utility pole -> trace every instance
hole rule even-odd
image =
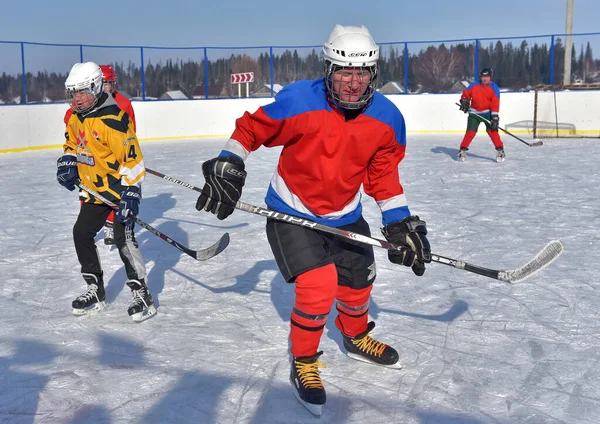
[[[564,66],[563,85],[569,85],[571,81],[571,68],[572,46],[572,38],[571,36],[572,32],[573,12],[574,0],[567,0],[566,25],[566,40],[565,49]]]

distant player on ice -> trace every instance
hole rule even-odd
[[[403,116],[393,103],[376,91],[379,69],[379,49],[366,27],[336,25],[323,47],[326,77],[312,81],[299,81],[286,86],[271,104],[261,107],[254,113],[246,113],[236,121],[236,128],[219,156],[202,164],[205,184],[196,204],[196,209],[210,211],[222,220],[230,215],[241,195],[246,176],[244,160],[257,148],[283,146],[276,171],[273,176],[265,200],[270,208],[331,226],[370,236],[370,227],[362,216],[361,189],[376,200],[382,214],[383,232],[388,241],[407,247],[402,251],[389,252],[389,260],[412,268],[416,275],[422,276],[431,257],[425,222],[410,213],[397,168],[405,156],[406,132]],[[352,244],[341,238],[273,219],[267,219],[266,234],[280,271],[287,282],[295,284],[295,302],[291,311],[290,335],[292,360],[290,379],[299,400],[315,415],[320,415],[327,396],[319,373],[320,339],[334,301],[338,312],[335,324],[342,334],[344,347],[352,358],[388,367],[400,368],[398,351],[368,335],[376,325],[368,320],[369,301],[376,271],[372,247]]]
[[[486,127],[487,132],[495,147],[497,152],[496,157],[496,162],[503,162],[505,158],[504,146],[498,133],[499,125],[500,92],[498,85],[492,81],[492,77],[493,73],[491,68],[482,68],[479,74],[480,81],[474,82],[466,89],[463,92],[460,101],[460,110],[469,114],[467,124],[467,129],[461,144],[457,159],[462,162],[466,160],[466,153],[477,132],[479,125],[483,122]],[[487,119],[489,123],[477,115],[476,114],[480,115]]]
[[[96,63],[87,62],[74,64],[65,83],[67,99],[74,111],[67,124],[66,139],[63,149],[64,155],[57,160],[57,181],[71,191],[75,190],[77,180],[119,206],[114,225],[115,241],[128,278],[127,283],[132,292],[133,300],[127,313],[137,322],[156,314],[153,299],[145,282],[146,274],[145,265],[134,235],[134,219],[138,213],[141,196],[141,184],[146,174],[142,155],[131,119],[117,104],[113,97],[103,90],[102,71]],[[105,305],[105,293],[102,268],[94,239],[113,209],[82,190],[79,198],[84,201],[73,229],[73,237],[82,275],[87,284],[87,290],[72,302],[73,315],[83,315],[91,310],[102,309]]]

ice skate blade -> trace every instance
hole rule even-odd
[[[93,315],[106,309],[107,309],[107,305],[105,301],[101,301],[103,302],[96,303],[90,307],[86,309],[79,309],[73,308],[72,314],[75,316]]]
[[[503,158],[496,158],[496,161],[497,163],[501,163],[505,161],[507,159]]]
[[[145,315],[143,311],[131,315],[132,320],[137,323],[142,322],[150,318],[155,315],[157,311],[154,305],[152,305],[147,308]]]
[[[402,366],[399,361],[394,364],[387,365],[374,362],[360,355],[354,353],[348,352],[347,351],[347,356],[358,361],[359,361],[379,366],[394,369],[402,369]]]
[[[301,399],[299,394],[295,386],[290,382],[293,388],[293,391],[296,398],[308,411],[316,417],[321,417],[322,413],[322,409],[323,405],[317,404],[312,404],[305,401]]]
[[[461,157],[463,156],[457,158],[458,163],[459,162],[464,162],[466,161],[466,157]]]

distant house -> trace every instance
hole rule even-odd
[[[215,98],[230,97],[225,88],[225,84],[208,84],[208,98]],[[201,99],[206,98],[206,85],[197,85],[193,91],[192,97],[195,99]]]
[[[262,87],[251,94],[252,97],[270,97],[271,95],[271,84],[264,84],[263,87]],[[273,94],[275,95],[284,88],[283,87],[283,86],[279,84],[275,83],[274,85],[273,83]]]
[[[449,91],[452,92],[461,92],[465,90],[471,83],[470,81],[466,80],[461,80],[463,81],[458,81],[453,85]]]
[[[381,88],[376,91],[378,91],[382,94],[404,94],[405,90],[403,86],[397,82],[393,81],[391,81],[382,86]]]
[[[180,90],[174,90],[172,91],[168,91],[159,97],[159,99],[174,100],[179,100],[188,99],[188,97]]]

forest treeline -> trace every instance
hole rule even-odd
[[[270,95],[270,90],[264,85],[277,84],[284,86],[296,80],[320,78],[323,74],[323,63],[320,49],[314,49],[307,54],[300,55],[298,50],[285,50],[280,54],[273,54],[273,65],[268,54],[262,53],[256,58],[240,54],[207,62],[207,79],[205,80],[205,61],[188,61],[168,60],[145,65],[142,85],[142,69],[135,63],[113,63],[117,75],[118,89],[125,91],[134,97],[142,97],[143,86],[146,98],[159,98],[169,91],[180,90],[188,97],[204,97],[208,91],[210,97],[237,97],[238,86],[230,83],[231,73],[254,72],[254,82],[250,84],[251,95]],[[408,92],[445,92],[462,90],[461,81],[471,82],[474,78],[475,43],[462,43],[448,47],[444,44],[425,48],[408,56]],[[501,88],[511,90],[528,90],[538,84],[548,84],[550,80],[551,51],[547,44],[535,44],[531,46],[524,40],[519,44],[496,42],[479,49],[479,66],[494,68],[494,80]],[[27,102],[54,101],[63,101],[66,74],[41,71],[34,74],[26,72]],[[379,87],[391,82],[397,82],[396,86],[404,86],[404,68],[403,43],[381,46],[381,53]],[[591,83],[600,83],[600,60],[595,59],[589,42],[578,51],[573,45],[571,59],[572,82]],[[0,100],[6,103],[22,103],[23,86],[21,76],[3,73],[0,77]],[[554,45],[554,80],[556,84],[562,83],[565,49],[561,39],[557,38]],[[274,76],[271,81],[271,68]]]

